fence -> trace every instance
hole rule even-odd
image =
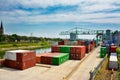
[[[107,57],[107,54],[97,67],[95,67],[93,71],[90,71],[90,80],[94,80],[94,78],[103,64],[104,60],[105,61]]]

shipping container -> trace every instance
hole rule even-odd
[[[59,40],[58,45],[64,45],[64,41],[60,41]]]
[[[15,50],[11,51],[7,51],[5,55],[5,66],[12,68],[21,69],[22,70],[35,66],[36,62],[36,55],[35,51],[25,50]]]
[[[100,52],[100,57],[103,58],[106,56],[106,47],[101,47]]]
[[[50,54],[41,56],[41,63],[44,64],[52,64],[52,60],[54,56],[58,55],[60,53],[48,53]]]
[[[85,41],[79,40],[77,44],[80,45],[84,45],[86,43],[84,42]]]
[[[32,59],[27,61],[21,62],[11,60],[7,60],[6,58],[5,62],[5,66],[8,67],[22,70],[35,66],[36,62],[36,59]]]
[[[90,45],[85,45],[86,49],[86,53],[89,53],[90,51]]]
[[[69,41],[65,42],[65,45],[78,45],[78,42],[76,41]]]
[[[17,69],[23,70],[31,67],[35,66],[36,62],[36,59],[32,59],[27,61],[21,62],[17,62]]]
[[[60,51],[62,53],[70,53],[70,50],[71,46],[61,46]]]
[[[36,57],[36,63],[41,63],[41,56],[48,55],[50,53],[44,53],[40,54],[37,54]]]
[[[111,46],[110,51],[112,52],[116,52],[116,50],[117,46]]]
[[[36,54],[35,51],[27,51],[25,52],[18,52],[17,55],[17,61],[20,62],[29,61],[27,60],[35,59],[36,58]]]
[[[116,56],[117,58],[117,53],[111,53],[110,56]]]
[[[36,57],[36,55],[35,51],[25,50],[15,50],[11,51],[7,51],[5,55],[5,59],[9,60],[20,61],[18,62],[23,62],[27,60],[29,60]]]
[[[61,53],[62,54],[58,54],[58,55],[53,57],[52,62],[53,65],[59,65],[63,63],[68,60],[69,60],[69,54]]]
[[[85,55],[86,51],[86,47],[84,46],[72,46],[71,49],[70,55],[70,59],[79,60],[81,60]]]
[[[109,61],[109,69],[112,69],[117,70],[118,68],[118,60],[116,56],[110,56]]]
[[[52,46],[52,52],[60,52],[60,46]]]
[[[6,67],[18,69],[17,66],[18,62],[14,60],[9,60],[5,59],[5,65]]]

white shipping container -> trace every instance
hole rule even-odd
[[[117,58],[117,53],[111,53],[110,56],[116,56]]]
[[[11,51],[7,51],[5,55],[5,59],[17,61],[16,60],[17,53],[23,52],[27,52],[29,50],[13,50]]]
[[[109,63],[109,69],[118,69],[118,61],[116,56],[110,56]]]

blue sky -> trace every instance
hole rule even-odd
[[[62,37],[58,35],[61,31],[65,31],[75,27],[83,28],[88,29],[107,29],[116,30],[120,29],[120,1],[118,0],[75,0],[0,0],[0,20],[2,20],[5,28],[5,34],[12,34],[25,35],[30,36],[32,32],[33,36],[42,37]]]

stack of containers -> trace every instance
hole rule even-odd
[[[79,45],[84,45],[86,43],[84,41],[80,40],[76,43]]]
[[[116,52],[116,50],[117,46],[113,46],[113,44],[110,49],[111,52]]]
[[[96,45],[95,41],[91,41],[90,47],[91,45],[90,50],[93,50],[95,47],[95,43]]]
[[[22,70],[35,66],[36,62],[36,55],[35,51],[23,50],[15,50],[11,51],[7,51],[5,55],[5,66],[12,68],[14,68]]]
[[[70,55],[70,59],[79,60],[81,60],[85,55],[86,50],[85,46],[73,46],[75,47],[71,47]]]
[[[103,58],[106,56],[106,47],[101,47],[100,52],[100,57]]]
[[[66,42],[67,44],[68,40],[64,40],[59,42],[58,41],[58,45],[65,45]]]
[[[52,46],[52,52],[60,52],[60,46]]]
[[[109,69],[112,69],[117,70],[118,68],[118,63],[117,54],[116,53],[112,53],[110,54],[109,63]]]
[[[70,53],[70,50],[71,46],[61,46],[60,48],[60,52],[63,53]]]
[[[68,60],[69,60],[69,54],[63,53],[59,54],[58,55],[53,57],[52,62],[53,65],[59,65],[63,63]]]
[[[78,45],[77,41],[68,41],[64,43],[66,44],[64,45]]]
[[[64,41],[60,41],[59,43],[58,41],[58,45],[64,45]]]

